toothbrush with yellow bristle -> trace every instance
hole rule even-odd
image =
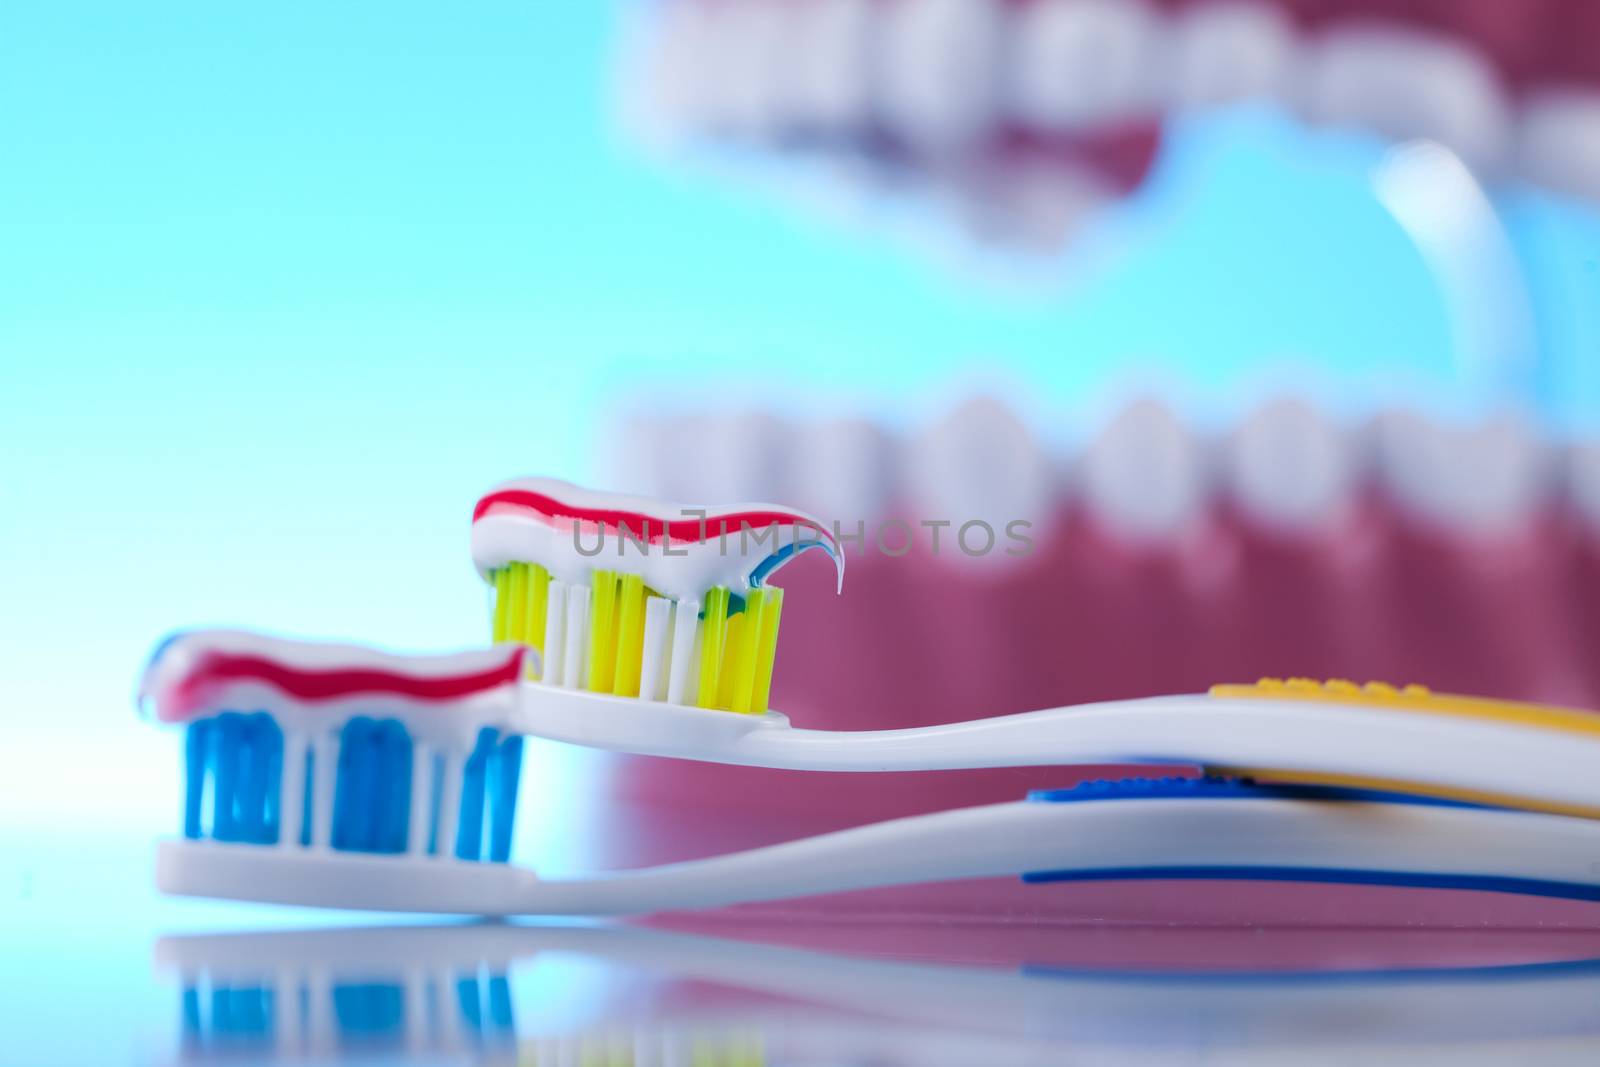
[[[764,579],[799,552],[817,548],[833,557],[842,589],[843,559],[836,539],[810,515],[773,505],[684,506],[587,490],[554,479],[520,479],[496,486],[474,509],[472,548],[475,565],[493,586],[493,637],[529,647],[530,679],[518,704],[517,731],[622,752],[778,768],[841,771],[909,770],[1096,763],[1176,763],[1308,783],[1394,788],[1550,811],[1600,813],[1600,714],[1432,693],[1424,687],[1295,678],[1215,687],[1208,693],[1071,706],[929,727],[883,731],[822,731],[797,728],[768,705],[783,594]]]

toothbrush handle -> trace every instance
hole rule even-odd
[[[714,858],[571,880],[549,880],[526,887],[516,910],[528,913],[612,914],[712,907],[886,886],[981,877],[1030,875],[1031,882],[1101,878],[1235,878],[1456,886],[1600,899],[1600,882],[1586,858],[1600,849],[1600,822],[1515,812],[1402,803],[1338,803],[1267,799],[1150,799],[1061,802],[1013,802],[910,817]]]
[[[531,683],[525,686],[510,727],[533,735],[612,751],[779,769],[866,772],[1130,763],[1156,763],[1268,772],[1299,781],[1331,780],[1417,788],[1465,799],[1583,814],[1600,814],[1600,733],[1539,728],[1510,721],[1330,702],[1205,695],[1172,696],[1071,706],[927,727],[884,731],[826,731],[792,728],[782,715],[751,716],[578,692]]]

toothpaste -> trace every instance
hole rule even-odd
[[[474,509],[471,544],[475,567],[487,581],[494,571],[513,562],[540,564],[561,581],[586,586],[594,569],[638,574],[654,592],[677,599],[698,600],[711,587],[721,586],[742,597],[801,551],[825,550],[835,563],[838,583],[842,589],[844,561],[836,535],[810,515],[777,505],[750,504],[721,507],[681,506],[646,498],[596,492],[553,478],[523,478],[502,483],[481,498]]]
[[[292,640],[237,630],[194,630],[174,635],[158,646],[147,665],[138,693],[140,706],[159,722],[182,723],[227,711],[270,711],[285,727],[308,726],[317,721],[341,722],[357,714],[403,717],[408,723],[437,726],[421,733],[454,733],[462,724],[460,716],[442,713],[470,707],[480,713],[468,717],[472,722],[494,720],[512,705],[525,659],[538,654],[524,646],[504,644],[488,649],[441,655],[406,655],[361,646]]]

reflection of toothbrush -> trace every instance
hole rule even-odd
[[[161,720],[188,722],[185,840],[163,844],[157,871],[161,887],[174,892],[320,906],[465,913],[612,913],[708,906],[922,881],[1024,874],[1037,881],[1099,877],[1239,877],[1452,885],[1600,899],[1600,883],[1587,859],[1600,847],[1600,822],[1336,787],[1180,781],[1080,788],[1017,802],[918,816],[707,860],[572,880],[545,881],[508,863],[519,751],[506,732],[535,683],[518,681],[525,653],[516,645],[453,657],[408,658],[336,646],[305,646],[234,633],[182,635],[167,644],[152,666],[146,689]],[[756,718],[699,710],[726,722],[761,722]],[[226,708],[268,709],[244,715]]]
[[[183,1034],[190,1050],[236,1061],[245,1052],[333,1057],[346,1042],[390,1040],[413,1054],[470,1051],[484,1042],[520,1038],[524,1059],[564,1064],[736,1063],[705,1055],[707,1035],[766,1035],[772,1062],[994,1063],[995,1042],[1005,1034],[1063,1043],[1026,1062],[1121,1060],[1190,1042],[1282,1052],[1288,1041],[1311,1042],[1331,1060],[1330,1042],[1349,1060],[1378,1042],[1401,1042],[1409,1062],[1430,1046],[1458,1055],[1465,1041],[1492,1039],[1499,1063],[1517,1059],[1507,1042],[1541,1041],[1596,1033],[1600,962],[1582,959],[1456,967],[1308,970],[1262,967],[1261,956],[1286,935],[1322,946],[1320,955],[1341,961],[1373,951],[1370,939],[1353,949],[1349,930],[1099,929],[1094,943],[1157,943],[1178,960],[1195,937],[1243,953],[1244,965],[1073,966],[1084,940],[1080,929],[1058,939],[1034,926],[1023,968],[966,960],[964,931],[913,927],[926,959],[876,958],[866,946],[835,953],[621,925],[460,924],[189,935],[160,938],[153,949],[156,968],[181,982]],[[915,1028],[919,1054],[885,1060],[876,1054],[891,1020]],[[855,1057],[837,1052],[840,1030],[870,1020]],[[585,975],[584,994],[551,999],[547,991],[576,970]],[[831,1055],[794,1047],[798,1030],[827,1037]],[[1460,932],[1442,931],[1429,944],[1454,946]]]

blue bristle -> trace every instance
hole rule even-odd
[[[462,1018],[473,1032],[478,1033],[482,1031],[482,1017],[479,984],[476,976],[458,978],[456,985],[458,1003]]]
[[[182,1029],[185,1039],[191,1041],[198,1038],[202,1031],[200,1001],[200,995],[197,987],[191,984],[184,986],[182,997]]]
[[[404,1019],[404,991],[398,983],[337,984],[332,991],[335,1014],[341,1038],[347,1038],[367,1044],[376,1038],[395,1036],[402,1032]]]
[[[270,1033],[270,1011],[266,991],[259,987],[232,988],[213,988],[211,999],[210,1031],[213,1038],[231,1044],[251,1044]]]
[[[358,839],[362,850],[372,852],[378,851],[386,814],[383,802],[387,794],[385,776],[386,771],[384,746],[379,722],[370,721],[362,747],[365,769],[360,800],[363,812]]]
[[[209,720],[199,720],[189,724],[186,730],[185,739],[186,791],[184,822],[184,836],[191,839],[199,839],[202,835],[201,815],[208,758],[211,724]]]
[[[367,743],[370,733],[371,720],[365,717],[356,717],[349,721],[341,731],[340,749],[335,785],[335,794],[331,843],[335,849],[353,851],[365,850],[367,816],[370,809],[367,795],[368,765],[371,752]]]
[[[283,733],[274,717],[266,712],[257,712],[251,717],[254,721],[253,731],[256,744],[256,763],[261,769],[261,791],[256,802],[256,844],[261,845],[277,845],[279,817],[278,812],[282,807],[283,779]]]
[[[211,991],[211,1001],[209,1017],[210,1029],[213,1035],[231,1033],[231,1018],[230,1003],[227,989],[214,987]]]
[[[500,744],[493,765],[492,823],[490,845],[490,860],[496,862],[507,862],[510,857],[513,835],[513,826],[518,793],[523,738],[513,735]]]
[[[341,748],[336,779],[332,839],[335,849],[393,854],[404,852],[407,846],[413,748],[412,740],[400,721],[355,717],[341,731]],[[308,769],[307,783],[313,779]]]
[[[212,767],[214,788],[213,792],[212,835],[216,840],[230,842],[240,840],[236,809],[244,725],[242,716],[235,712],[225,712],[216,718]]]
[[[270,992],[260,987],[230,989],[228,999],[231,1025],[235,1034],[250,1037],[265,1036],[271,1032]]]
[[[237,794],[237,816],[236,827],[240,840],[255,843],[265,843],[267,794],[269,790],[271,723],[267,716],[258,713],[244,719],[241,725],[240,765]]]
[[[491,1025],[495,1030],[514,1035],[515,1027],[508,977],[502,973],[490,976],[488,984],[488,1002]]]
[[[432,757],[433,766],[429,778],[431,783],[428,810],[432,815],[426,850],[429,855],[437,855],[439,834],[438,815],[441,809],[441,802],[443,794],[443,756],[435,753]]]
[[[302,816],[300,824],[300,835],[299,844],[304,847],[310,847],[312,835],[312,823],[315,762],[316,756],[308,747],[305,756],[302,794],[300,799]]]
[[[283,734],[276,722],[268,713],[260,712],[257,716],[258,721],[257,728],[262,738],[265,749],[264,765],[266,770],[267,789],[263,802],[259,841],[263,844],[275,844],[280,840],[281,815],[283,804],[282,791],[284,756]]]
[[[387,853],[400,853],[406,850],[410,808],[412,745],[409,735],[402,724],[395,720],[386,720],[378,727],[378,738],[382,753],[382,793],[381,832],[376,843],[376,850]]]
[[[482,836],[488,762],[493,752],[498,733],[493,727],[485,727],[480,731],[473,751],[466,762],[463,774],[456,852],[458,858],[477,861],[482,855]]]

